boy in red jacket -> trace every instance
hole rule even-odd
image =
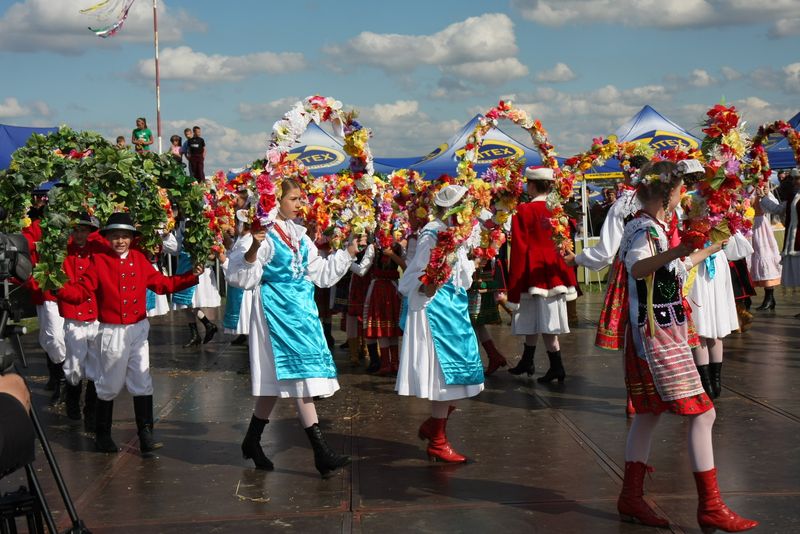
[[[81,420],[80,399],[82,388],[82,378],[86,375],[87,383],[83,415],[84,419],[84,427],[87,432],[94,432],[96,402],[97,398],[95,386],[97,359],[94,346],[99,324],[97,320],[98,315],[96,298],[92,294],[78,304],[71,304],[61,297],[57,298],[60,316],[64,318],[64,336],[66,348],[66,357],[63,368],[66,381],[66,409],[69,419]],[[71,282],[78,283],[83,281],[85,273],[90,267],[92,255],[108,249],[108,243],[95,232],[99,229],[99,220],[87,214],[82,214],[72,232],[63,269]]]
[[[113,213],[100,233],[108,240],[110,250],[92,255],[90,266],[79,283],[70,282],[59,291],[59,297],[70,303],[79,304],[92,295],[97,298],[99,326],[96,342],[98,349],[97,377],[95,382],[98,399],[96,411],[96,451],[117,453],[118,449],[111,437],[114,399],[125,385],[133,397],[136,422],[141,451],[144,456],[163,445],[153,440],[153,389],[149,366],[149,347],[148,343],[149,323],[146,317],[146,288],[160,294],[172,293],[196,284],[204,266],[198,266],[190,273],[169,277],[153,269],[145,255],[130,247],[133,237],[140,235],[128,213]]]

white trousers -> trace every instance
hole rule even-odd
[[[149,368],[149,350],[148,335],[150,326],[148,320],[144,319],[138,323],[127,325],[100,323],[97,335],[95,339],[97,359],[97,374],[95,382],[98,398],[105,401],[113,400],[125,386],[132,396],[153,395],[152,381]]]
[[[37,314],[39,325],[39,333],[38,340],[40,345],[46,352],[48,356],[53,363],[59,364],[65,361],[66,353],[66,349],[64,337],[64,320],[59,313],[57,303],[53,301],[45,301],[44,304],[36,306]]]
[[[95,339],[98,332],[99,325],[97,321],[90,322],[65,319],[64,324],[64,336],[66,348],[66,357],[63,368],[66,379],[71,385],[78,385],[84,376],[90,380],[96,380],[97,372],[96,373],[97,360]]]

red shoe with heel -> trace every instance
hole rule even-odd
[[[704,533],[708,534],[718,529],[728,532],[739,532],[749,530],[759,525],[758,521],[743,518],[728,508],[722,500],[717,481],[717,470],[714,468],[707,471],[693,473],[697,487],[699,503],[697,515],[698,523]]]
[[[622,521],[657,527],[669,527],[669,521],[656,513],[643,498],[643,487],[645,474],[653,471],[652,467],[640,462],[626,462],[623,486],[617,505],[618,512]]]

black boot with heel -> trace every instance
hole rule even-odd
[[[519,362],[515,367],[508,369],[508,372],[514,375],[520,375],[526,372],[528,376],[534,375],[534,356],[536,347],[535,345],[531,346],[525,344],[523,354]]]
[[[537,383],[549,383],[556,379],[559,383],[563,383],[565,379],[565,369],[564,369],[560,350],[552,352],[548,351],[547,353],[550,365],[550,366],[546,374],[537,379]]]
[[[260,443],[261,436],[265,427],[269,423],[269,419],[261,419],[253,414],[245,437],[241,445],[242,454],[244,459],[252,459],[255,465],[256,469],[270,471],[274,470],[274,465],[264,453]]]
[[[336,454],[327,443],[318,424],[316,423],[310,427],[306,428],[305,431],[313,448],[314,454],[315,467],[323,478],[328,478],[333,475],[336,470],[350,464],[351,460],[349,456]]]

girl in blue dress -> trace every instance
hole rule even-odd
[[[253,459],[257,469],[272,470],[274,465],[265,455],[260,444],[260,437],[278,398],[295,398],[298,416],[314,450],[315,466],[324,479],[331,476],[336,470],[350,463],[350,458],[336,453],[326,442],[321,432],[313,398],[331,396],[339,389],[334,362],[326,342],[314,298],[314,286],[329,287],[335,284],[349,269],[360,246],[365,244],[363,238],[351,241],[347,248],[323,258],[303,227],[294,223],[302,204],[301,190],[297,182],[286,178],[282,183],[278,213],[274,225],[268,230],[251,228],[252,243],[248,250],[230,254],[228,270],[229,284],[246,290],[253,289],[249,344],[253,395],[257,400],[248,430],[241,447],[245,459]]]

